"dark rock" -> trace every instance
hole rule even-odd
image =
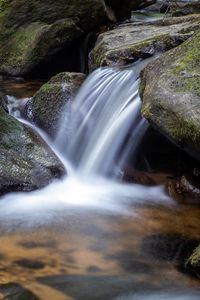
[[[0,73],[15,76],[25,76],[32,73],[36,67],[45,62],[51,62],[54,56],[62,50],[68,48],[73,43],[79,39],[84,37],[86,33],[95,29],[95,28],[108,22],[110,18],[107,9],[103,0],[88,0],[84,1],[80,0],[56,0],[58,1],[50,0],[6,0],[1,8],[0,15]],[[70,62],[71,56],[65,56],[65,60]]]
[[[115,13],[117,20],[121,20],[126,19],[131,17],[131,11],[134,10],[138,10],[144,8],[153,4],[157,1],[155,0],[105,0],[106,4],[112,8]]]
[[[7,100],[5,95],[4,94],[0,92],[0,107],[2,107],[7,113],[8,111],[7,104]]]
[[[146,67],[142,75],[141,87],[140,91],[143,99],[143,103],[142,114],[152,125],[186,151],[197,159],[200,159],[200,80],[200,51],[200,30],[194,36],[183,44],[163,55],[158,59]]]
[[[80,73],[61,73],[53,77],[46,84],[45,83],[30,101],[29,101],[27,106],[29,115],[32,119],[34,123],[44,130],[52,137],[54,136],[58,127],[58,122],[61,118],[64,111],[64,108],[67,102],[72,100],[80,87],[85,78],[85,75]]]
[[[55,178],[62,176],[65,172],[64,168],[62,164],[52,151],[33,130],[7,114],[1,107],[0,109],[0,154],[1,158],[0,167],[0,194],[13,191],[30,191],[38,188],[42,188]]]
[[[27,289],[23,288],[22,286],[17,283],[8,283],[6,284],[1,284],[0,287],[0,294],[2,298],[2,299],[11,300],[39,300],[39,298],[35,296],[32,292]]]
[[[93,50],[91,51],[89,60],[90,66],[90,70],[96,69],[97,67],[104,66],[120,66],[129,64],[140,58],[145,58],[153,55],[157,53],[163,52],[177,46],[190,37],[196,30],[200,28],[200,16],[198,15],[186,16],[188,17],[171,18],[164,20],[142,24],[140,25],[131,23],[129,24],[123,24],[118,26],[112,30],[100,34]]]
[[[179,15],[184,15],[200,13],[200,2],[197,0],[192,0],[194,1],[186,2],[177,1],[177,3],[171,3],[170,10],[174,16]]]
[[[179,179],[175,180],[168,183],[168,188],[170,196],[179,200],[183,203],[187,203],[200,204],[200,188],[199,183],[197,183],[194,179],[194,177],[184,175]]]

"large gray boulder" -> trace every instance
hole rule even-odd
[[[13,191],[28,191],[43,187],[55,178],[57,178],[65,174],[65,170],[63,165],[52,151],[33,130],[7,114],[1,107],[0,110],[0,158],[1,156],[0,165],[0,194]]]
[[[30,101],[29,101],[27,105],[28,111],[28,115],[36,125],[40,127],[52,137],[54,137],[57,132],[59,126],[59,122],[62,118],[62,116],[65,111],[65,106],[68,102],[73,100],[76,94],[79,89],[85,78],[85,75],[81,73],[77,73],[63,72],[51,78],[47,83],[43,85]]]
[[[35,68],[46,62],[51,61],[60,50],[67,49],[73,43],[83,37],[89,32],[106,23],[110,20],[109,14],[106,6],[103,0],[51,0],[6,0],[0,3],[0,73],[15,76],[25,76],[33,72]],[[70,62],[73,51],[70,56],[64,58]]]
[[[180,44],[193,34],[196,30],[200,28],[200,15],[189,16],[176,18],[169,18],[165,20],[147,23],[139,25],[134,23],[124,24],[118,26],[112,30],[100,34],[94,48],[91,52],[89,58],[90,70],[93,70],[101,66],[120,66],[132,63],[139,58],[145,58],[153,55],[158,52],[159,53],[170,49]]]
[[[161,132],[178,145],[184,149],[195,158],[200,159],[200,62],[200,30],[193,37],[178,47],[164,54],[158,59],[147,66],[142,75],[142,79],[140,89],[141,96],[143,100],[142,114],[149,122]]]

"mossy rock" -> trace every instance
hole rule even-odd
[[[85,74],[77,73],[63,72],[51,78],[47,83],[43,85],[40,89],[29,102],[27,106],[29,113],[31,112],[32,121],[46,132],[52,137],[54,137],[57,131],[59,124],[59,120],[61,120],[63,115],[66,103],[72,101],[85,78]]]
[[[174,142],[196,158],[200,160],[200,62],[200,30],[193,37],[178,47],[164,54],[158,59],[148,65],[142,74],[142,81],[141,95],[143,99],[143,103],[142,114],[150,123]]]
[[[200,15],[189,16],[176,18],[169,18],[165,20],[141,24],[140,25],[132,23],[120,25],[113,29],[99,35],[94,48],[91,52],[89,58],[90,70],[93,70],[101,66],[121,66],[129,64],[140,58],[144,58],[152,56],[157,53],[165,52],[177,46],[189,38],[194,32],[200,28]]]
[[[199,278],[200,278],[200,244],[193,252],[192,254],[186,262],[185,266],[186,268],[187,269],[194,274]]]
[[[0,194],[13,191],[28,191],[43,187],[55,178],[62,176],[65,172],[63,165],[52,151],[33,130],[7,114],[1,107],[0,109],[0,154],[1,158],[0,165]]]
[[[0,11],[0,73],[13,76],[26,76],[32,72],[35,68],[39,66],[44,62],[51,61],[56,54],[63,49],[67,49],[71,44],[83,37],[89,32],[109,21],[109,16],[105,4],[103,0],[66,0],[40,0],[5,0],[1,2]],[[65,58],[70,60],[70,56]]]

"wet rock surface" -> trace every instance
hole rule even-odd
[[[80,73],[72,73],[64,72],[57,75],[53,77],[45,84],[41,88],[27,104],[27,113],[30,118],[33,122],[44,130],[53,138],[59,125],[59,121],[62,117],[66,103],[72,101],[79,89],[85,78],[85,75]]]
[[[52,151],[33,130],[7,114],[1,107],[0,109],[0,122],[1,126],[0,133],[0,153],[1,157],[0,170],[0,194],[13,191],[29,191],[34,189],[43,187],[55,178],[61,177],[65,172],[63,165]]]
[[[139,24],[130,23],[128,24],[123,24],[118,26],[112,30],[106,32],[99,35],[95,47],[91,52],[89,62],[91,70],[101,66],[120,66],[132,63],[138,59],[153,56],[154,54],[163,52],[177,46],[194,34],[195,31],[200,28],[200,18],[198,14],[190,16],[175,18],[171,18],[164,20],[154,22]]]
[[[193,37],[180,46],[168,52],[152,63],[149,64],[143,72],[140,92],[143,99],[143,105],[142,112],[144,117],[160,131],[195,158],[199,160],[200,158],[199,152],[200,146],[200,106],[199,108],[200,98],[199,88],[200,82],[200,76],[199,61],[200,55],[199,51],[200,43],[200,30]]]
[[[103,0],[96,0],[78,1],[72,0],[68,1],[62,0],[55,1],[49,0],[44,0],[40,1],[34,0],[30,1],[22,0],[13,0],[15,1],[6,0],[1,8],[0,15],[0,73],[15,76],[25,76],[32,73],[36,67],[45,62],[50,62],[59,51],[65,49],[67,55],[67,48],[77,41],[76,46],[71,48],[71,55],[76,49],[80,47],[79,39],[83,38],[87,32],[94,30],[97,27],[106,23],[110,20],[109,14]],[[63,53],[63,64],[68,65],[64,58]],[[70,64],[71,57],[66,59]],[[77,55],[74,60],[79,60]],[[45,68],[50,67],[46,65]]]

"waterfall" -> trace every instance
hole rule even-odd
[[[138,92],[139,81],[138,76],[142,65],[138,64],[139,65],[122,70],[111,68],[103,68],[96,71],[91,74],[83,85],[73,103],[67,103],[65,110],[64,116],[60,123],[60,127],[55,141],[55,145],[60,150],[62,154],[78,172],[85,176],[89,176],[93,174],[100,174],[105,175],[109,173],[113,175],[118,167],[116,164],[116,160],[120,161],[120,166],[124,162],[131,152],[136,149],[148,126],[147,122],[141,118],[140,114],[141,104]],[[128,143],[126,141],[130,135]]]
[[[138,94],[139,74],[144,65],[144,61],[134,66],[125,68],[121,70],[116,68],[103,68],[96,71],[88,77],[73,102],[66,103],[64,117],[60,121],[58,133],[53,143],[40,130],[33,126],[51,147],[56,151],[68,170],[68,176],[61,180],[57,180],[42,190],[29,193],[13,193],[4,197],[0,204],[0,214],[2,222],[18,221],[18,226],[25,223],[31,226],[52,220],[59,213],[67,215],[69,207],[104,210],[114,213],[129,213],[128,205],[133,202],[141,203],[146,200],[160,203],[163,201],[172,204],[172,200],[166,195],[162,187],[147,187],[137,184],[128,184],[119,181],[121,169],[129,156],[137,152],[138,146],[148,126],[147,122],[140,116],[141,102]],[[19,111],[15,109],[16,103],[12,97],[7,97],[10,102],[10,112],[15,112],[15,116],[19,118]]]

